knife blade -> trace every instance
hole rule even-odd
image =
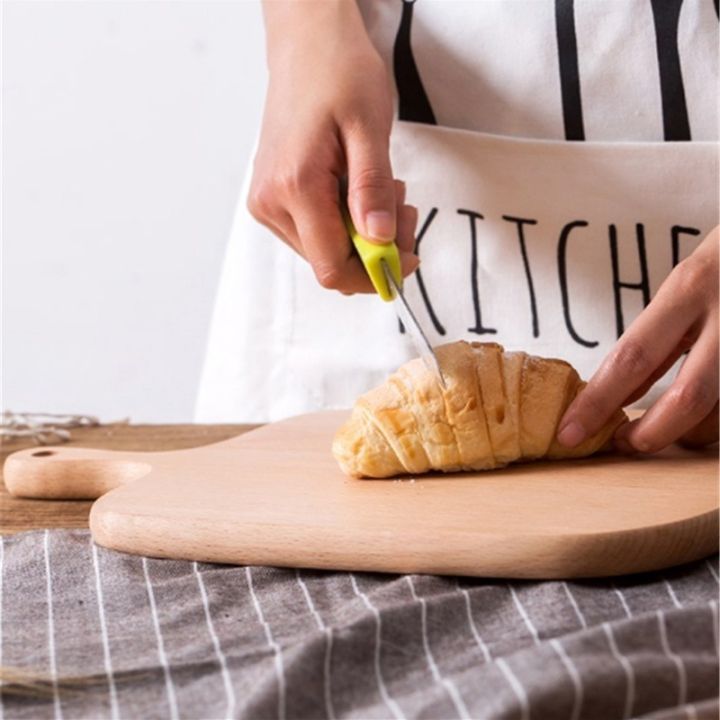
[[[445,380],[435,353],[405,297],[400,286],[391,272],[387,262],[383,259],[381,263],[387,284],[392,296],[392,302],[397,315],[405,328],[411,340],[416,351],[430,371],[436,375],[442,387],[446,387]]]
[[[434,351],[406,300],[402,291],[402,278],[399,251],[395,242],[379,244],[370,242],[357,232],[344,199],[341,196],[341,210],[348,233],[356,251],[379,297],[386,302],[393,302],[398,317],[406,329],[416,351],[427,367],[439,381],[441,387],[446,388],[445,379]]]

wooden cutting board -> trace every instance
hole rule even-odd
[[[295,417],[207,447],[167,452],[119,452],[59,447],[23,450],[8,457],[3,471],[11,494],[40,498],[99,498],[91,510],[90,525],[94,539],[101,545],[130,553],[215,562],[353,570],[453,574],[515,578],[559,578],[605,576],[658,569],[704,557],[718,549],[717,449],[694,453],[674,447],[652,457],[628,458],[608,456],[572,461],[521,464],[496,471],[371,481],[346,478],[329,452],[333,434],[348,413],[326,412]]]

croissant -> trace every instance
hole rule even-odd
[[[621,409],[594,435],[572,449],[556,443],[557,425],[565,410],[585,384],[571,365],[563,360],[539,358],[522,352],[506,352],[500,344],[461,341],[434,348],[443,374],[445,388],[419,358],[402,365],[384,384],[358,398],[349,419],[337,432],[331,449],[342,470],[351,476],[377,478],[434,471],[484,470],[501,467],[513,462],[542,458],[555,459],[587,456],[603,448],[627,417]]]

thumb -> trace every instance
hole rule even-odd
[[[389,156],[389,139],[387,130],[373,131],[364,130],[355,133],[346,140],[346,150],[348,169],[348,206],[354,224],[360,234],[370,240],[381,242],[389,242],[396,238],[396,207],[395,188]]]

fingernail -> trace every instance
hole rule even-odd
[[[365,218],[366,228],[369,237],[373,239],[388,241],[393,240],[396,232],[395,224],[395,220],[392,214],[386,211],[372,211],[367,213]]]
[[[557,439],[559,443],[567,447],[574,447],[580,444],[586,437],[586,433],[583,427],[576,421],[572,421],[568,423],[558,432]]]

